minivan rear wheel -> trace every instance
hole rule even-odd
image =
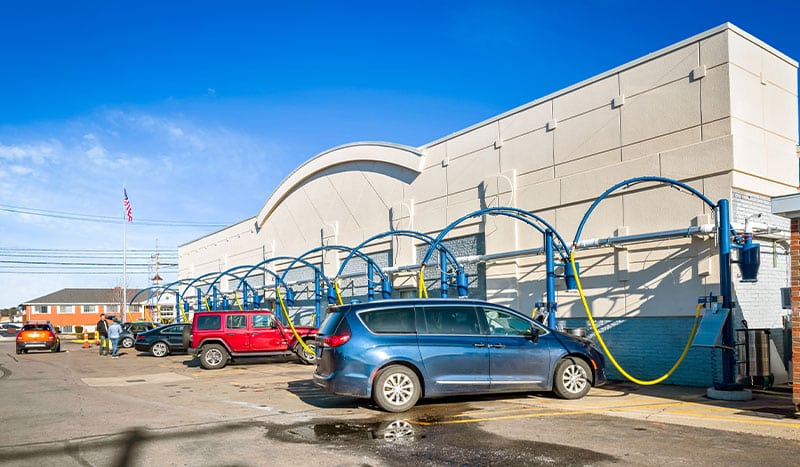
[[[556,367],[554,375],[554,380],[553,391],[559,397],[565,399],[578,399],[586,395],[589,391],[591,387],[591,372],[587,363],[582,359],[573,357],[569,357],[560,361]]]
[[[373,391],[373,399],[378,406],[389,412],[402,412],[406,411],[415,405],[419,399],[421,394],[421,389],[419,379],[414,371],[402,365],[392,365],[385,368],[379,372],[375,380]]]

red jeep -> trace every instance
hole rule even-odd
[[[189,343],[189,354],[199,357],[202,366],[207,369],[220,369],[235,358],[246,357],[288,355],[292,352],[296,353],[303,363],[312,364],[315,360],[314,350],[317,328],[295,326],[295,330],[304,343],[300,342],[289,327],[284,327],[270,310],[247,310],[245,311],[219,311],[195,312],[190,335],[184,337]]]

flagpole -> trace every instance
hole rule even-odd
[[[122,322],[124,323],[126,318],[127,312],[127,283],[126,279],[127,275],[126,248],[126,232],[127,228],[126,226],[128,219],[127,209],[124,205],[123,226],[123,276],[122,280],[123,284],[123,294],[122,317]],[[123,184],[123,191],[126,196],[125,188]]]

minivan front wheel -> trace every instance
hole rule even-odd
[[[556,367],[554,375],[554,380],[553,391],[558,397],[566,399],[578,399],[586,395],[589,391],[591,387],[591,371],[587,363],[579,358],[569,357],[560,361]]]
[[[389,412],[402,412],[406,411],[415,405],[421,396],[421,389],[419,379],[414,371],[402,365],[392,365],[385,368],[379,372],[375,380],[373,391],[373,399],[378,406]]]

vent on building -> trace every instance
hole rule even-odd
[[[781,301],[782,309],[792,309],[791,291],[791,287],[784,287],[780,289],[781,295]]]

